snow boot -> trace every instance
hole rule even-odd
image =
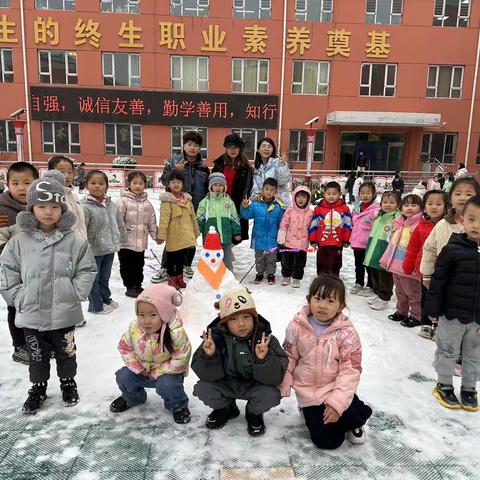
[[[256,284],[260,284],[263,280],[263,274],[257,274],[255,278],[253,283]]]
[[[77,404],[79,400],[79,397],[77,389],[77,385],[74,378],[65,378],[60,380],[60,387],[62,392],[62,396],[64,404],[67,407],[73,406]]]
[[[395,322],[399,322],[403,321],[407,319],[407,317],[397,312],[394,313],[388,316],[388,319],[393,321]]]
[[[467,389],[461,386],[461,397],[460,404],[462,409],[469,411],[478,411],[479,409],[477,397],[477,393],[475,388],[471,389]]]
[[[239,416],[240,412],[235,402],[232,402],[229,407],[224,408],[220,409],[214,409],[208,416],[205,424],[207,428],[212,429],[219,429],[224,427],[228,420],[233,419]]]
[[[421,326],[421,322],[413,317],[409,316],[408,318],[402,321],[401,320],[401,325],[408,328],[412,328],[416,327]]]
[[[184,424],[189,423],[191,419],[191,415],[189,410],[187,407],[183,407],[173,411],[173,418],[176,424]]]
[[[19,346],[21,347],[16,347],[13,354],[12,355],[12,359],[16,362],[17,362],[21,363],[25,365],[29,365],[29,358],[28,351],[25,346]]]
[[[110,404],[110,411],[114,413],[120,413],[125,411],[131,408],[127,403],[125,399],[121,396],[116,399]]]
[[[182,275],[180,275],[176,277],[176,282],[178,286],[178,288],[182,289],[187,287],[185,286],[187,286],[184,280]]]
[[[259,436],[265,433],[266,429],[262,414],[258,415],[249,412],[247,407],[246,411],[247,429],[249,435],[254,436]]]
[[[31,388],[28,392],[28,397],[24,404],[22,408],[22,412],[26,414],[36,414],[47,397],[46,391],[47,385],[47,381],[42,383],[34,383]]]
[[[433,389],[432,393],[441,405],[447,408],[454,409],[460,409],[461,407],[458,399],[455,394],[453,385],[449,385],[438,383],[434,389]]]
[[[346,432],[346,438],[350,443],[355,444],[364,444],[366,441],[367,436],[366,433],[366,427],[364,426],[362,427],[356,428]]]

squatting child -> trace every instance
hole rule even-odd
[[[75,215],[68,209],[64,190],[63,179],[59,182],[47,172],[43,177],[31,183],[27,196],[27,211],[18,214],[17,223],[21,232],[9,241],[0,257],[1,265],[0,288],[9,305],[15,305],[17,312],[15,323],[18,328],[23,328],[29,355],[29,374],[32,385],[22,411],[28,414],[35,414],[47,397],[46,391],[50,373],[50,362],[52,350],[55,356],[64,406],[74,406],[79,400],[75,378],[77,370],[74,328],[83,318],[81,302],[86,300],[96,275],[95,262],[88,242],[72,229],[75,222]]]
[[[321,274],[311,284],[307,298],[308,303],[295,316],[293,321],[287,326],[284,347],[289,359],[287,372],[280,387],[282,396],[289,396],[293,387],[313,443],[320,449],[336,449],[343,443],[346,437],[350,442],[358,444],[366,442],[366,434],[364,425],[372,413],[372,409],[361,401],[356,395],[361,373],[362,349],[358,334],[350,320],[342,311],[345,307],[345,286],[338,277],[330,274]]]
[[[269,322],[257,313],[254,302],[248,291],[241,289],[228,291],[220,298],[219,305],[220,314],[209,326],[203,336],[203,342],[193,355],[192,368],[200,379],[195,386],[193,394],[214,410],[207,416],[206,427],[210,429],[220,429],[231,419],[236,418],[240,413],[236,403],[237,399],[247,400],[246,410],[247,430],[250,435],[257,436],[265,433],[264,413],[280,403],[280,393],[277,387],[281,383],[287,367],[288,359],[276,338],[272,335]]]
[[[111,403],[110,410],[115,413],[120,413],[145,402],[147,397],[145,388],[154,388],[164,401],[165,408],[171,412],[176,423],[182,424],[190,422],[190,412],[188,408],[188,398],[184,390],[184,377],[188,374],[188,370],[191,353],[191,345],[183,326],[181,317],[176,307],[180,306],[182,298],[175,288],[165,284],[148,286],[137,298],[135,304],[137,319],[132,322],[118,344],[118,348],[125,363],[123,367],[116,372],[116,380],[122,395]]]

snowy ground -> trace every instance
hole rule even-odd
[[[134,316],[134,300],[125,297],[116,262],[111,280],[113,298],[120,302],[120,308],[110,316],[98,317],[86,314],[88,325],[76,332],[79,370],[77,378],[81,402],[70,410],[63,407],[53,361],[48,399],[36,417],[24,416],[20,411],[29,387],[27,367],[13,362],[7,321],[0,322],[0,419],[0,479],[48,480],[145,479],[282,479],[287,478],[320,479],[351,477],[357,479],[480,479],[480,457],[478,453],[480,414],[448,410],[440,407],[431,394],[435,376],[432,366],[434,343],[417,337],[418,329],[407,329],[385,318],[389,312],[372,312],[362,297],[351,296],[348,300],[349,311],[363,342],[363,374],[358,394],[375,409],[369,424],[369,440],[364,446],[352,446],[346,442],[338,451],[320,452],[310,442],[294,397],[282,400],[282,404],[265,415],[267,434],[255,439],[248,436],[243,414],[220,431],[209,431],[203,425],[209,410],[191,394],[196,377],[192,371],[186,380],[186,390],[190,397],[192,422],[184,426],[176,425],[158,397],[151,390],[146,404],[119,415],[111,414],[108,408],[110,401],[118,396],[114,373],[123,364],[116,347],[120,336]],[[309,282],[314,276],[314,257],[310,254],[302,288],[295,290],[289,287],[250,284],[253,273],[243,282],[252,290],[259,312],[271,322],[274,334],[283,342],[285,327],[304,302]],[[253,253],[245,243],[234,249],[236,275],[239,280],[253,263]],[[349,288],[354,279],[353,254],[347,249],[341,276]],[[195,349],[200,342],[199,335],[204,325],[185,325]],[[158,264],[151,257],[146,266],[146,285]],[[152,193],[151,200],[158,209],[158,193]],[[2,302],[0,318],[6,319],[6,309]],[[161,248],[152,243],[153,250],[161,257]],[[119,192],[111,192],[115,199]]]

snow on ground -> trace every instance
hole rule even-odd
[[[63,407],[53,361],[47,401],[35,417],[22,416],[21,409],[29,387],[28,367],[12,362],[7,321],[0,322],[0,412],[2,424],[0,431],[0,479],[143,479],[284,478],[297,478],[337,478],[350,474],[356,478],[423,479],[447,479],[480,478],[478,447],[480,428],[480,414],[463,411],[450,411],[439,406],[431,394],[435,377],[432,362],[435,344],[417,336],[418,329],[407,329],[385,318],[395,307],[385,312],[373,312],[362,297],[348,297],[348,310],[363,342],[363,373],[358,395],[375,409],[369,424],[369,440],[364,446],[352,446],[346,442],[338,451],[320,452],[310,442],[294,397],[283,399],[281,405],[265,415],[267,434],[255,439],[248,436],[243,414],[220,431],[209,431],[203,425],[209,409],[191,394],[196,377],[192,371],[186,379],[186,391],[190,398],[192,423],[182,426],[174,424],[160,399],[150,390],[147,403],[122,414],[111,414],[108,404],[119,395],[114,374],[123,364],[116,347],[120,336],[134,317],[134,300],[125,296],[116,260],[111,279],[112,298],[120,303],[119,309],[107,316],[86,315],[87,326],[76,331],[80,403],[69,410]],[[309,283],[315,274],[315,257],[309,254],[305,278],[300,289],[288,287],[252,284],[254,269],[243,282],[252,292],[259,312],[271,322],[274,334],[283,342],[286,326],[304,303]],[[246,242],[234,248],[236,277],[240,280],[253,263],[253,253]],[[353,252],[347,249],[344,253],[344,265],[341,275],[348,288],[354,284]],[[200,314],[197,320],[185,326],[195,349],[200,343],[200,334],[205,326]],[[149,252],[145,270],[147,285],[158,264]],[[151,193],[150,198],[158,213],[158,193]],[[162,248],[151,242],[151,247],[160,259]],[[0,318],[6,319],[6,308],[2,301]],[[119,191],[110,191],[115,200]]]

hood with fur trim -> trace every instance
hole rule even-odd
[[[20,212],[17,216],[17,224],[21,231],[32,232],[40,230],[38,221],[35,217],[33,213],[25,211],[26,212]],[[59,220],[56,225],[56,229],[62,232],[66,232],[71,230],[76,221],[75,215],[70,210],[66,210],[61,216]]]

